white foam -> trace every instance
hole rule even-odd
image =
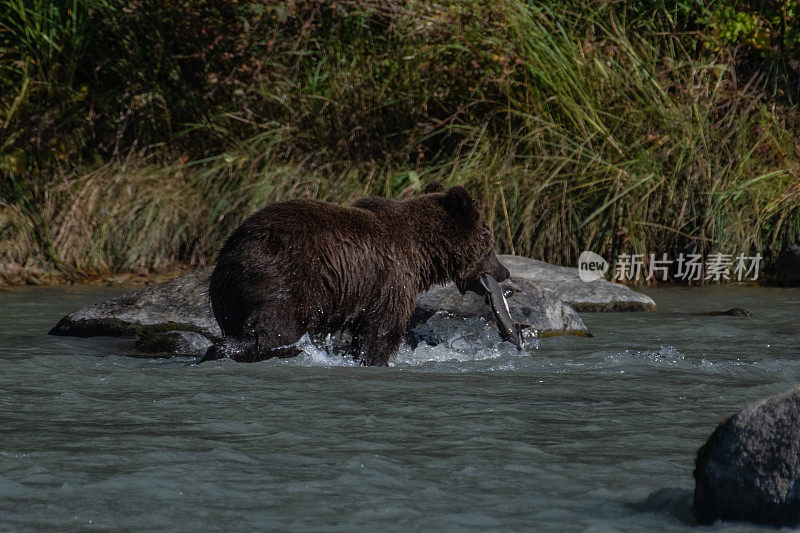
[[[293,345],[302,351],[295,357],[282,360],[287,364],[293,364],[301,366],[346,367],[360,366],[353,358],[337,349],[334,345],[331,335],[327,335],[324,339],[313,342],[307,333]]]
[[[404,342],[389,362],[390,367],[401,365],[414,366],[435,362],[455,362],[478,361],[506,357],[529,356],[529,351],[538,349],[540,341],[534,333],[526,332],[525,350],[520,352],[512,343],[501,340],[494,323],[479,317],[469,318],[457,318],[445,312],[439,312],[417,330],[423,340],[414,348]],[[359,366],[358,362],[344,352],[340,345],[338,347],[331,336],[313,341],[308,335],[304,335],[294,346],[301,350],[300,354],[293,358],[280,360],[278,364],[295,365],[299,366],[348,367]]]

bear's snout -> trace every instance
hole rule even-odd
[[[485,266],[485,270],[486,274],[491,275],[498,282],[502,282],[510,278],[510,272],[499,260],[492,251],[487,259]]]
[[[456,279],[456,285],[462,294],[468,291],[474,292],[480,295],[486,295],[486,290],[480,279],[486,275],[493,277],[498,283],[506,280],[510,278],[510,272],[499,260],[493,252],[490,252],[483,261],[476,266],[466,277],[461,280]]]

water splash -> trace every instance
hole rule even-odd
[[[626,350],[619,354],[608,356],[605,358],[605,362],[613,364],[623,363],[634,364],[643,364],[649,366],[670,367],[687,366],[695,366],[695,363],[686,360],[685,355],[677,350],[674,346],[666,346],[662,345],[656,350]]]
[[[403,365],[413,366],[429,362],[480,361],[505,357],[528,357],[531,351],[539,348],[539,339],[530,335],[526,340],[525,351],[519,352],[513,344],[499,338],[495,324],[482,317],[459,318],[444,311],[440,311],[415,330],[420,340],[419,344],[415,347],[405,344],[401,346],[395,358],[390,362],[390,366]]]
[[[480,361],[505,357],[526,357],[530,355],[530,351],[538,349],[540,341],[534,332],[526,332],[525,351],[519,352],[512,343],[501,340],[493,323],[481,317],[463,318],[453,316],[446,312],[440,311],[413,331],[417,342],[413,346],[403,341],[396,354],[389,362],[389,366],[414,366],[435,362],[453,362]],[[305,334],[294,346],[301,350],[300,354],[294,358],[279,360],[275,364],[295,366],[350,367],[359,366],[359,363],[346,353],[340,339],[330,335],[324,338],[312,339]]]
[[[302,351],[296,357],[280,360],[279,363],[292,366],[325,367],[353,367],[360,366],[358,362],[343,350],[341,346],[337,344],[336,339],[330,334],[324,338],[312,340],[308,334],[304,334],[293,346]]]

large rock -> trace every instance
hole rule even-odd
[[[544,290],[532,281],[512,276],[510,280],[500,284],[504,290],[509,306],[511,317],[520,323],[527,325],[541,337],[568,335],[589,336],[588,330],[574,309],[560,300],[553,292]],[[444,286],[434,286],[428,291],[419,295],[411,326],[417,323],[423,322],[439,310],[446,310],[454,316],[466,318],[480,316],[494,322],[492,312],[484,297],[470,292],[462,296],[452,282]]]
[[[111,336],[136,336],[144,333],[163,332],[174,330],[194,331],[212,339],[221,337],[221,331],[211,312],[208,291],[209,283],[212,267],[200,269],[165,283],[145,288],[89,306],[64,317],[49,333],[53,335],[65,335],[85,337],[102,335]]]
[[[721,424],[698,452],[694,474],[696,484],[693,509],[696,521],[707,525],[718,519],[744,521],[777,526],[796,525],[800,519],[800,386],[789,391],[748,404]]]
[[[522,278],[535,282],[542,289],[553,292],[559,298],[578,311],[650,311],[656,309],[655,302],[649,297],[622,285],[604,280],[585,282],[580,279],[577,268],[563,267],[524,257],[509,255],[498,255],[500,260],[508,269],[513,277]]]
[[[143,349],[155,350],[159,346],[169,346],[172,340],[160,334],[170,331],[193,331],[215,340],[221,338],[221,332],[211,312],[208,294],[208,285],[212,267],[195,271],[165,283],[145,288],[89,306],[64,317],[49,333],[55,335],[88,336],[138,336]],[[513,294],[508,299],[512,317],[521,323],[530,325],[542,337],[557,335],[589,335],[588,330],[572,308],[560,301],[553,292],[543,290],[534,283],[524,279],[515,279],[503,285]],[[411,327],[423,323],[438,310],[446,310],[460,317],[483,316],[493,321],[490,308],[483,298],[471,293],[462,297],[450,283],[447,287],[436,287],[420,295]]]
[[[800,285],[800,244],[792,244],[783,249],[775,263],[772,267],[772,281],[781,285],[792,286],[796,286]]]

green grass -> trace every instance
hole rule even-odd
[[[0,186],[0,279],[19,280],[28,272],[56,272],[61,279],[107,272],[168,269],[178,264],[207,265],[229,232],[254,210],[275,200],[304,196],[345,203],[370,194],[400,197],[417,193],[429,180],[464,185],[480,200],[497,236],[499,250],[571,265],[585,248],[610,258],[620,253],[760,253],[772,258],[782,245],[800,238],[800,111],[774,91],[777,81],[764,75],[746,78],[732,47],[714,48],[698,37],[691,7],[665,2],[610,4],[585,0],[561,4],[497,0],[440,6],[427,3],[298,3],[292,12],[282,3],[199,2],[188,6],[119,11],[120,3],[4,2],[9,9],[0,18],[0,169],[8,178]],[[197,70],[199,53],[207,66]]]

